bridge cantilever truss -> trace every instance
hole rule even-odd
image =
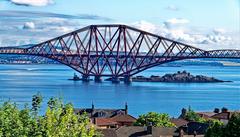
[[[71,67],[82,74],[84,79],[88,79],[89,76],[95,76],[96,79],[100,79],[101,76],[110,76],[114,78],[122,77],[129,78],[133,75],[147,69],[164,63],[178,60],[200,58],[240,58],[240,50],[217,50],[207,51],[182,43],[166,38],[144,31],[124,25],[92,25],[55,38],[41,43],[28,48],[20,48],[6,47],[0,48],[0,54],[6,54],[29,55],[45,57],[54,60]]]

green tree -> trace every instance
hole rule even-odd
[[[212,123],[210,123],[210,125],[205,135],[207,137],[240,137],[240,113],[234,113],[230,119],[226,126],[224,126],[222,122],[220,122],[217,120],[216,120]]]
[[[62,103],[59,99],[54,99],[54,103],[51,104],[51,109],[49,106],[48,108],[45,115],[43,123],[42,123],[45,128],[44,134],[45,134],[50,137],[56,136],[60,136],[66,137],[64,136],[80,137],[78,136],[85,137],[90,137],[95,135],[95,128],[90,123],[90,122],[89,118],[85,115],[76,115],[74,112],[73,106],[72,104],[68,104],[64,105]],[[50,98],[51,102],[53,101]]]
[[[224,130],[223,123],[218,120],[210,120],[208,121],[209,125],[209,126],[205,134],[205,137],[224,137]]]
[[[87,137],[100,136],[100,134],[96,131],[95,127],[91,124],[89,119],[86,114],[82,115],[76,115],[74,112],[73,105],[69,103],[64,105],[59,98],[53,98],[48,101],[48,107],[45,114],[43,116],[39,116],[38,113],[42,100],[42,96],[39,94],[33,96],[32,102],[32,106],[31,110],[27,105],[22,109],[19,109],[16,104],[9,101],[4,103],[0,105],[0,137],[59,137]]]
[[[194,111],[194,110],[190,108],[192,107],[189,107],[186,113],[183,117],[185,119],[189,121],[193,121],[198,122],[205,123],[208,121],[206,120],[205,119],[201,117],[195,112]]]
[[[237,113],[237,112],[233,114],[228,123],[226,126],[225,131],[225,137],[240,137],[240,113]]]
[[[36,116],[37,116],[39,110],[41,106],[41,104],[43,99],[40,93],[35,94],[37,95],[33,95],[32,100],[32,111],[35,117]]]
[[[168,114],[162,113],[164,114],[153,112],[149,112],[149,113],[141,115],[139,117],[137,120],[134,124],[136,126],[148,126],[151,122],[152,126],[159,127],[172,127],[176,126],[174,124],[170,122],[170,118]]]

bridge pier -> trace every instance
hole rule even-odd
[[[87,75],[82,75],[82,81],[85,82],[89,82],[90,80],[89,76]]]
[[[101,83],[102,81],[102,80],[101,76],[96,76],[95,75],[94,80],[96,83]]]
[[[127,76],[129,75],[125,76],[124,77],[124,82],[125,84],[129,84],[133,81],[132,80],[131,76]]]
[[[113,78],[112,76],[112,83],[116,84],[120,83],[120,81],[119,77],[114,76]]]

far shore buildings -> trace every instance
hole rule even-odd
[[[91,123],[97,126],[97,130],[101,132],[104,137],[203,137],[209,126],[209,124],[186,120],[181,117],[187,110],[183,108],[182,113],[178,118],[172,118],[171,121],[173,123],[177,126],[169,128],[164,127],[142,126],[135,126],[133,125],[136,120],[137,119],[128,114],[128,106],[129,105],[125,104],[125,108],[121,109],[101,109],[97,108],[92,104],[92,108],[74,109],[76,114],[81,114],[86,113],[91,120]],[[240,111],[236,111],[232,112],[225,108],[220,109],[216,109],[212,112],[196,112],[199,116],[205,119],[217,119],[221,121],[226,124],[227,124],[233,113],[240,113]]]

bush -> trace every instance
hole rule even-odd
[[[210,125],[205,135],[205,137],[240,137],[240,113],[234,113],[225,127],[223,124],[223,123],[215,121],[214,123],[210,124]]]
[[[41,116],[37,115],[41,105],[42,97],[38,94],[33,96],[32,103],[32,107],[31,109],[26,105],[23,109],[19,110],[16,104],[9,101],[4,103],[0,107],[0,136],[9,137],[86,137],[99,136],[94,127],[90,122],[90,120],[86,114],[80,115],[76,115],[74,112],[73,105],[69,103],[64,105],[59,98],[51,98],[48,103],[48,107],[46,111],[45,115]]]
[[[210,121],[209,122],[209,126],[205,134],[205,137],[223,137],[223,133],[224,131],[223,127],[223,123],[218,120],[212,120]]]
[[[170,119],[168,114],[164,114],[163,112],[163,114],[154,112],[149,112],[149,113],[141,115],[139,117],[135,123],[133,124],[136,126],[147,126],[151,125],[157,127],[172,127],[176,126],[174,124],[170,122]]]
[[[227,125],[226,124],[225,132],[225,136],[228,137],[240,137],[240,113],[238,112],[239,113],[234,113],[230,119]]]
[[[189,107],[186,113],[183,117],[185,120],[198,122],[202,123],[206,123],[207,121],[207,120],[201,117]]]

